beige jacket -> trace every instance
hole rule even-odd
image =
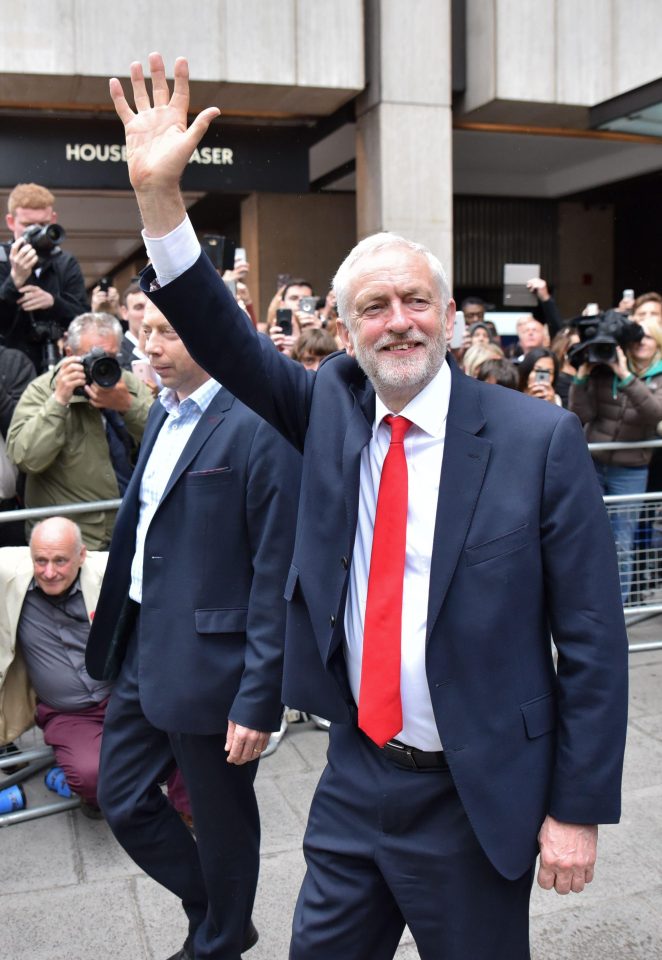
[[[36,697],[29,680],[24,660],[16,644],[17,627],[26,593],[33,576],[33,568],[29,547],[0,547],[0,746],[10,742],[34,724]],[[86,608],[91,619],[96,606],[108,557],[107,552],[89,552],[80,572],[80,581]]]

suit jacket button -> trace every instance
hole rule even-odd
[[[347,556],[343,556],[342,558],[341,556],[341,563],[342,567],[346,570],[348,569],[348,558]]]
[[[331,627],[334,627],[336,623],[336,618],[333,614],[329,618],[329,623]]]

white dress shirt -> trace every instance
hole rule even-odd
[[[220,383],[209,378],[187,398],[180,403],[175,392],[165,387],[158,396],[168,415],[161,427],[144,469],[140,487],[140,510],[136,533],[135,551],[131,568],[130,598],[139,604],[142,599],[142,583],[145,540],[150,523],[157,509],[174,468],[197,424],[220,388]]]
[[[441,745],[433,713],[425,666],[427,619],[431,559],[451,381],[449,365],[445,361],[436,376],[399,414],[413,422],[404,439],[408,476],[408,502],[405,569],[403,589],[401,662],[401,691],[403,728],[395,737],[408,745],[431,751],[441,750]],[[382,420],[390,412],[377,396],[372,438],[361,453],[358,520],[353,553],[345,614],[345,654],[351,690],[357,704],[359,700],[364,624],[373,531],[382,466],[390,444],[391,430]]]
[[[430,570],[451,380],[449,365],[444,361],[437,375],[400,413],[413,423],[406,436],[404,444],[408,467],[408,509],[402,619],[401,688],[403,727],[396,738],[411,746],[430,751],[441,750],[441,744],[433,713],[425,666],[425,656]],[[388,411],[377,396],[372,439],[362,452],[360,470],[360,492],[358,518],[345,614],[345,654],[351,689],[357,704],[359,698],[364,619],[374,521],[382,465],[390,443],[390,428],[381,422]],[[191,267],[200,254],[200,246],[187,216],[179,226],[163,238],[150,238],[143,233],[143,239],[161,287]]]

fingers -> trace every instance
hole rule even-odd
[[[155,52],[150,54],[148,58],[149,65],[152,83],[152,90],[154,106],[156,107],[169,105],[170,95],[166,76],[164,63],[161,55]]]
[[[266,746],[270,734],[237,725],[229,721],[226,748],[228,752],[227,762],[239,765],[258,759]]]
[[[173,76],[174,80],[174,85],[172,99],[173,105],[187,113],[189,105],[189,71],[187,59],[180,57],[175,60]]]
[[[538,871],[537,882],[540,887],[547,890],[553,889],[560,895],[566,895],[570,893],[581,893],[587,884],[593,880],[593,869],[561,870],[556,871],[541,866]]]
[[[130,73],[134,100],[136,108],[139,112],[149,110],[151,106],[149,95],[147,91],[142,65],[139,61],[133,61],[130,66]]]
[[[112,78],[109,82],[110,95],[114,105],[117,114],[122,123],[126,126],[135,115],[128,103],[125,97],[121,83],[117,78]]]
[[[210,107],[205,109],[199,113],[191,124],[188,131],[188,135],[194,142],[194,147],[201,140],[207,131],[212,121],[220,115],[220,110],[215,107]]]

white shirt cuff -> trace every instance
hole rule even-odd
[[[143,229],[142,234],[148,256],[152,264],[161,287],[177,278],[192,266],[200,256],[201,248],[190,220],[187,215],[182,223],[163,237],[156,238],[147,236]]]

